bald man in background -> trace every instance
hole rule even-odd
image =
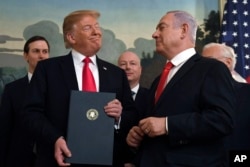
[[[147,100],[148,93],[148,89],[144,87],[141,86],[139,82],[140,82],[141,72],[142,74],[142,68],[140,58],[134,52],[128,51],[126,51],[122,53],[118,59],[118,66],[125,71],[126,74],[128,79],[131,90],[132,96],[135,102],[137,110],[139,111],[139,115],[141,119],[142,118],[146,110],[146,106],[145,104]]]
[[[233,48],[230,47],[226,45],[217,43],[209,43],[204,46],[202,52],[202,56],[216,59],[222,62],[227,66],[231,73],[233,78],[237,81],[239,82],[246,83],[246,80],[235,71],[235,66],[237,61],[236,60],[236,56],[234,52]]]
[[[145,117],[146,110],[147,106],[147,102],[149,90],[146,88],[141,86],[139,82],[140,82],[141,72],[142,74],[142,68],[140,59],[136,53],[129,51],[125,51],[119,56],[118,61],[118,66],[125,71],[125,72],[127,76],[128,80],[131,90],[131,94],[134,100],[137,111],[139,114],[139,119],[141,119]],[[125,164],[125,167],[134,167],[134,164],[136,160],[137,162],[136,155],[136,150],[130,149],[132,150],[127,150],[129,151],[128,155],[130,155],[128,162],[131,162]]]
[[[222,62],[228,67],[231,72],[233,79],[233,84],[235,88],[237,97],[237,102],[234,127],[233,132],[233,133],[226,137],[225,140],[225,146],[227,150],[228,157],[229,159],[230,155],[230,151],[235,150],[250,150],[250,142],[249,144],[250,137],[249,128],[250,130],[250,125],[249,118],[250,120],[249,105],[250,101],[249,97],[250,91],[250,85],[246,83],[246,80],[239,75],[234,69],[236,62],[236,57],[233,48],[230,47],[226,45],[217,43],[209,43],[203,47],[202,56],[207,57],[214,58]],[[227,165],[229,165],[229,160],[228,158],[228,163]]]

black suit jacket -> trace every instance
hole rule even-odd
[[[237,102],[235,118],[235,127],[234,125],[233,133],[226,137],[225,139],[225,143],[227,154],[229,159],[230,157],[230,152],[232,153],[235,151],[243,151],[245,150],[250,151],[250,130],[249,132],[250,126],[250,114],[249,110],[250,98],[250,84],[242,83],[240,83],[236,81],[234,81],[235,89],[236,87],[237,98]]]
[[[25,124],[28,125],[28,128],[35,136],[37,144],[37,166],[45,167],[57,166],[54,157],[54,145],[56,140],[61,136],[66,136],[66,134],[70,94],[71,90],[79,90],[78,87],[75,70],[71,53],[67,55],[48,59],[39,62],[36,68],[30,84],[30,87],[24,108],[24,112]],[[123,70],[109,63],[97,58],[97,63],[99,74],[100,92],[111,92],[116,93],[116,98],[122,103],[123,109],[120,131],[115,133],[114,154],[114,166],[118,166],[117,164],[123,162],[122,158],[121,142],[125,143],[125,139],[119,137],[122,132],[127,133],[128,130],[133,121],[128,119],[130,114],[129,112],[133,113],[135,109],[126,75]],[[126,132],[122,131],[126,128]]]
[[[1,161],[1,166],[6,167],[4,166],[11,167],[26,167],[31,166],[34,160],[33,147],[33,140],[29,134],[25,131],[21,123],[20,116],[21,109],[23,104],[23,100],[25,96],[26,90],[29,83],[28,76],[24,76],[26,77],[21,78],[6,85],[2,97],[2,101],[0,115],[0,124],[1,133],[0,131],[1,138],[0,145],[1,157],[0,155]]]
[[[177,72],[166,86],[161,96],[155,105],[154,102],[155,92],[159,81],[159,77],[154,81],[150,90],[150,97],[148,116],[159,117],[168,117],[168,135],[164,135],[152,138],[145,137],[143,141],[140,153],[141,158],[139,166],[144,167],[172,167],[181,166],[185,167],[189,166],[210,167],[221,166],[225,157],[223,145],[223,137],[231,133],[233,126],[233,116],[235,104],[235,92],[233,87],[231,74],[224,64],[215,60],[204,58],[197,54],[189,59]]]
[[[139,86],[139,88],[135,98],[135,105],[137,109],[137,110],[139,113],[139,117],[142,118],[143,118],[143,117],[145,114],[147,109],[147,105],[146,105],[148,101],[148,99],[149,89]]]
[[[138,116],[138,120],[143,119],[145,116],[145,114],[147,110],[148,97],[149,93],[149,89],[145,88],[141,86],[139,86],[138,92],[136,94],[135,100],[134,100],[137,112],[139,117]],[[135,161],[138,161],[136,156],[137,152],[137,150],[132,148],[129,148],[127,151],[128,158],[127,158],[129,162],[136,164],[137,162]]]

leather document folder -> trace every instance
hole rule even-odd
[[[71,90],[69,113],[68,119],[67,136],[67,144],[72,153],[72,157],[66,159],[66,162],[73,164],[79,164],[102,165],[112,165],[113,157],[114,126],[114,118],[109,117],[105,114],[104,110],[104,106],[109,102],[115,98],[115,93],[95,92],[87,92]]]

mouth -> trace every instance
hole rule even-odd
[[[162,42],[159,40],[155,40],[156,45],[157,44],[160,44]]]
[[[101,38],[99,37],[94,37],[89,39],[92,41],[100,41]]]
[[[127,76],[129,76],[133,75],[133,73],[126,73]]]

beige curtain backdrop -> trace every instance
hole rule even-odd
[[[223,12],[225,3],[226,3],[226,0],[219,0],[220,13],[220,17],[222,21]]]

